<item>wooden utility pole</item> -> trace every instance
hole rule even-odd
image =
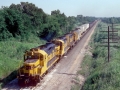
[[[113,41],[114,40],[118,38],[114,38],[115,33],[114,32],[119,32],[114,30],[114,28],[113,28],[113,23],[112,23],[112,30],[110,30],[110,26],[108,26],[108,30],[107,31],[101,31],[101,32],[107,32],[108,35],[107,35],[107,38],[102,38],[102,39],[107,39],[107,42],[103,42],[103,43],[108,43],[107,46],[108,47],[108,62],[110,62],[110,47],[112,47],[110,46],[110,43],[118,43],[118,42]],[[111,31],[112,33],[110,33]],[[113,36],[111,37],[111,36]],[[111,41],[112,40],[112,41]]]
[[[114,37],[113,34],[114,36],[114,34],[113,30],[114,32],[113,27],[113,22],[112,25],[112,42]]]
[[[110,41],[109,34],[109,25],[108,27],[108,63],[110,60],[109,61],[110,55],[110,44],[109,39]]]

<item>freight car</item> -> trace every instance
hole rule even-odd
[[[67,53],[69,49],[71,49],[81,38],[87,30],[89,28],[89,24],[85,24],[83,25],[82,25],[78,27],[70,33],[67,34],[63,36],[53,40],[52,41],[47,43],[44,45],[39,46],[35,48],[30,49],[30,50],[25,52],[24,57],[24,62],[22,66],[23,67],[20,67],[18,71],[19,71],[18,76],[18,83],[20,86],[28,84],[36,85],[36,83],[40,81],[40,80],[47,72],[52,67],[61,59],[61,57]]]

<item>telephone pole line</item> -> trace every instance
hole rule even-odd
[[[108,27],[108,63],[110,60],[110,44],[109,39],[110,41],[109,34],[109,25]],[[113,38],[112,37],[112,39],[113,39]]]
[[[113,23],[112,23],[112,27],[111,28],[112,30],[110,30],[110,26],[107,27],[108,29],[107,31],[101,31],[101,32],[107,32],[107,38],[102,38],[102,39],[107,39],[107,42],[102,42],[102,43],[109,43],[107,45],[108,48],[107,49],[108,49],[108,62],[110,62],[110,47],[111,47],[110,43],[118,43],[118,42],[116,42],[116,40],[115,39],[117,39],[119,37],[117,36],[117,38],[114,38],[114,36],[116,33],[114,33],[114,32],[119,32],[114,30],[114,28],[113,28]],[[113,32],[111,33],[111,32]],[[117,35],[119,35],[117,34]],[[113,36],[111,37],[111,36]],[[115,41],[114,40],[115,40]],[[103,46],[104,46],[104,45]]]

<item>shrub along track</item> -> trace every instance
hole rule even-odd
[[[51,69],[51,72],[46,75],[41,82],[36,85],[36,87],[33,87],[21,88],[18,86],[17,86],[16,82],[13,84],[14,83],[10,83],[12,84],[15,86],[11,86],[9,83],[3,90],[18,89],[24,90],[25,89],[40,90],[69,90],[71,89],[71,85],[72,85],[74,81],[73,81],[76,76],[76,72],[77,72],[79,68],[85,54],[85,48],[87,45],[90,39],[91,35],[92,35],[97,24],[95,24],[86,34],[77,44],[73,49],[68,52],[67,56],[65,56],[61,59],[59,63],[57,64],[56,65],[52,71]],[[80,82],[81,86],[84,82],[84,78],[83,81]]]

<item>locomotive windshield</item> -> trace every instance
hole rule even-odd
[[[31,56],[25,56],[25,60],[29,60],[28,59],[30,60],[35,59],[39,59],[39,56],[35,55]]]

